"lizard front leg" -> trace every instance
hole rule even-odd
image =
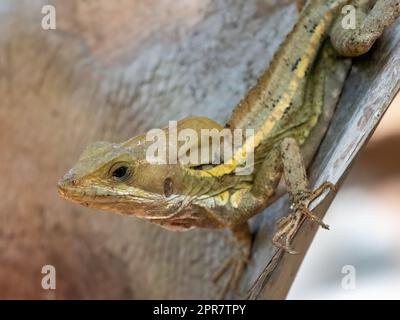
[[[335,191],[334,185],[327,181],[314,191],[310,190],[306,171],[300,149],[296,140],[292,138],[285,138],[281,144],[281,151],[283,166],[284,176],[287,190],[292,201],[291,210],[294,212],[278,221],[278,230],[273,238],[273,243],[277,246],[290,253],[296,253],[290,249],[290,243],[305,218],[309,218],[320,224],[324,229],[330,228],[317,217],[313,215],[309,208],[310,204],[326,190],[329,189]]]
[[[320,187],[313,191],[310,190],[302,155],[298,143],[294,138],[289,137],[283,139],[277,147],[272,149],[259,170],[252,189],[243,195],[242,199],[238,205],[237,209],[247,220],[246,212],[250,207],[261,206],[266,206],[274,191],[283,173],[286,184],[287,191],[292,199],[292,204],[291,209],[293,213],[281,219],[278,223],[278,230],[272,240],[275,245],[290,253],[296,253],[290,249],[290,243],[305,217],[307,217],[315,221],[325,228],[329,228],[320,219],[313,215],[308,206],[327,189],[335,189],[331,183],[327,182]],[[215,275],[214,281],[218,281],[222,276],[230,271],[228,280],[223,289],[222,296],[225,297],[228,292],[238,289],[240,277],[250,258],[252,240],[247,221],[242,223],[234,225],[231,229],[236,243],[235,252],[227,259],[222,267]]]
[[[250,259],[251,255],[252,242],[252,238],[249,226],[247,222],[245,222],[231,228],[231,229],[235,243],[235,252],[231,256],[227,258],[223,265],[215,274],[213,280],[215,283],[219,281],[223,275],[227,273],[230,268],[229,277],[222,290],[221,295],[222,297],[226,297],[228,293],[234,291],[238,291],[241,276],[243,273]]]
[[[222,267],[217,271],[214,277],[214,282],[220,281],[225,274],[229,274],[222,290],[222,297],[226,297],[229,292],[238,291],[241,277],[246,266],[250,259],[252,244],[252,237],[247,220],[261,210],[267,206],[269,201],[274,193],[277,185],[281,178],[281,165],[282,163],[279,150],[275,148],[272,149],[264,160],[258,172],[252,188],[248,190],[237,191],[231,194],[230,199],[230,209],[229,207],[230,216],[235,216],[234,221],[230,221],[230,227],[235,245],[235,251],[224,263]]]

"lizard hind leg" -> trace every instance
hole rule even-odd
[[[332,29],[330,35],[331,41],[337,53],[345,57],[354,57],[362,55],[369,51],[377,39],[381,36],[385,29],[391,25],[400,15],[400,0],[378,0],[374,1],[366,0],[357,0],[354,4],[356,9],[355,14],[356,19],[354,27],[346,28],[343,27],[343,17],[341,17],[337,20]],[[371,10],[369,10],[372,2],[375,2]]]
[[[329,228],[322,220],[313,214],[309,208],[313,201],[323,194],[327,189],[336,190],[331,182],[324,182],[320,187],[313,191],[310,190],[305,168],[299,146],[296,140],[292,138],[285,138],[281,144],[281,148],[282,160],[284,168],[284,176],[287,189],[292,201],[291,209],[292,213],[278,221],[278,230],[273,237],[273,243],[278,247],[283,249],[289,253],[293,254],[297,253],[290,248],[290,244],[292,240],[305,218],[308,218],[316,222],[327,230]]]
[[[235,247],[234,251],[225,261],[220,269],[214,274],[213,281],[214,283],[218,283],[225,279],[222,287],[221,298],[226,298],[231,293],[235,292],[240,295],[239,289],[241,277],[250,259],[252,239],[248,223],[247,222],[235,226],[231,229],[233,237],[235,241]],[[227,274],[227,278],[223,276]]]

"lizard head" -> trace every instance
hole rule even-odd
[[[173,179],[179,171],[178,165],[156,165],[148,163],[145,158],[142,138],[138,137],[128,143],[115,144],[107,142],[97,142],[90,145],[85,149],[78,161],[58,182],[58,192],[65,198],[89,207],[127,214],[132,214],[136,216],[150,219],[164,216],[177,209],[181,203],[181,196],[174,193]]]
[[[209,158],[198,157],[198,162],[187,164],[180,162],[159,164],[148,160],[147,154],[154,142],[147,139],[146,135],[140,135],[121,143],[97,142],[90,145],[86,148],[75,165],[58,181],[58,190],[63,197],[86,206],[109,211],[133,215],[161,225],[167,228],[180,229],[192,228],[196,223],[199,225],[210,224],[208,212],[202,205],[210,206],[214,204],[212,197],[238,185],[239,177],[229,176],[221,177],[208,174],[204,175],[203,169],[214,166],[211,160],[215,153],[209,152]],[[177,133],[185,129],[189,129],[195,132],[197,138],[193,139],[189,145],[194,153],[199,155],[204,146],[199,138],[203,129],[212,129],[223,130],[221,126],[209,119],[200,117],[179,120],[177,127]],[[165,128],[163,132],[165,137],[169,142],[169,129]],[[187,143],[185,141],[178,141],[177,150]],[[169,144],[164,144],[166,153],[169,154]],[[209,147],[210,140],[206,140],[205,148]],[[181,151],[184,156],[187,151]]]

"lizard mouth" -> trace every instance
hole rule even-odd
[[[99,203],[110,203],[114,202],[109,200],[111,200],[109,196],[104,196],[97,195],[91,192],[71,189],[67,188],[63,186],[58,186],[58,193],[64,198],[75,202],[84,204],[96,202]]]
[[[86,207],[104,210],[119,213],[127,213],[125,209],[121,206],[121,202],[110,195],[97,195],[93,192],[79,190],[70,189],[63,186],[58,186],[58,193],[64,198],[70,201],[77,203]],[[140,217],[140,210],[136,210],[136,214]]]
[[[113,195],[104,193],[105,194],[101,194],[94,189],[90,189],[82,188],[78,187],[69,181],[64,180],[66,179],[62,179],[58,181],[58,193],[64,198],[75,202],[80,203],[87,205],[91,203],[101,203],[108,204],[115,203]]]
[[[68,200],[82,205],[88,207],[135,216],[146,219],[150,217],[150,219],[161,220],[166,213],[177,210],[180,205],[180,201],[171,196],[167,201],[164,196],[132,187],[125,189],[120,189],[111,187],[107,188],[94,184],[90,185],[86,185],[83,181],[76,179],[76,175],[68,174],[59,180],[57,185],[60,196]]]
[[[111,194],[105,193],[104,191],[93,188],[84,188],[64,182],[66,181],[62,179],[58,183],[58,193],[64,198],[71,201],[88,207],[120,213],[128,214],[132,214],[138,217],[147,217],[148,215],[147,211],[154,209],[152,203],[147,198],[130,195],[126,195],[121,193]]]

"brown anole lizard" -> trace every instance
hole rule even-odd
[[[216,165],[205,161],[195,166],[178,163],[157,165],[147,161],[146,152],[151,143],[142,135],[121,143],[97,142],[87,147],[76,164],[58,183],[59,192],[63,197],[87,206],[137,216],[171,229],[189,230],[194,227],[217,228],[230,228],[237,242],[237,250],[221,269],[216,278],[229,269],[232,273],[226,291],[235,288],[251,254],[251,236],[247,221],[271,203],[278,184],[283,175],[287,190],[292,200],[291,213],[279,222],[279,228],[273,239],[274,244],[291,253],[290,243],[303,219],[308,216],[323,226],[328,227],[310,212],[309,204],[325,190],[333,187],[328,181],[315,191],[309,190],[304,161],[309,162],[323,137],[329,118],[325,116],[325,101],[338,93],[333,91],[341,88],[350,62],[338,56],[354,57],[367,52],[386,27],[390,25],[400,13],[400,0],[327,0],[298,1],[298,7],[302,9],[299,20],[279,49],[267,70],[234,110],[226,126],[229,130],[242,129],[253,129],[252,144],[255,149],[254,155],[255,163],[253,171],[246,175],[236,175],[235,170],[243,164],[242,154],[245,146],[235,152],[228,163]],[[178,132],[189,128],[200,134],[201,129],[212,129],[223,130],[222,126],[207,118],[196,117],[178,121]],[[350,4],[355,9],[357,19],[354,28],[348,29],[343,28],[340,14],[343,7]]]

